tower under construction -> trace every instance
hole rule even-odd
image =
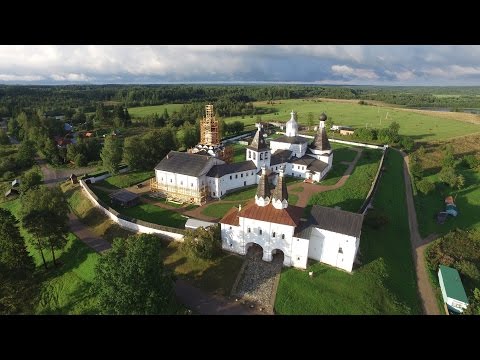
[[[214,114],[213,105],[209,104],[205,106],[205,115],[202,120],[200,124],[200,143],[203,145],[214,146],[220,144],[219,129],[219,125],[215,115]]]

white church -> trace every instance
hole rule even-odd
[[[308,257],[347,271],[351,272],[359,246],[363,219],[363,215],[327,207],[314,205],[309,219],[302,219],[304,208],[288,205],[288,195],[283,168],[280,169],[276,187],[272,192],[267,175],[266,167],[263,167],[255,198],[243,207],[231,209],[220,221],[221,227],[222,249],[244,255],[254,243],[262,247],[264,261],[271,261],[273,255],[282,252],[284,257],[283,265],[306,269]]]
[[[303,178],[309,181],[320,181],[332,167],[333,154],[325,128],[326,114],[321,115],[317,133],[313,141],[298,134],[298,125],[295,118],[295,114],[292,110],[290,119],[286,124],[286,134],[280,137],[270,141],[270,149],[267,145],[264,132],[261,124],[257,124],[258,129],[252,141],[246,150],[246,161],[229,164],[214,156],[172,151],[155,167],[155,180],[152,184],[152,191],[157,191],[180,200],[199,204],[203,204],[207,197],[218,198],[238,189],[259,183],[262,167],[264,167],[272,183],[276,183],[279,169],[283,167],[286,175]]]

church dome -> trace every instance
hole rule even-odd
[[[326,121],[327,119],[327,115],[324,113],[323,112],[320,116],[319,120],[322,121]]]
[[[298,125],[295,119],[295,114],[292,109],[290,120],[286,123],[286,134],[288,137],[292,137],[297,136],[298,132]]]

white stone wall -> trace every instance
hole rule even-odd
[[[118,218],[117,216],[110,212],[98,203],[91,195],[86,189],[86,185],[82,179],[79,183],[84,190],[87,197],[94,205],[97,208],[101,211],[108,217],[123,228],[129,230],[136,232],[151,234],[157,234],[165,236],[173,239],[177,241],[183,241],[183,235],[181,234],[170,232],[149,227],[133,223],[123,219]]]
[[[314,227],[311,230],[310,242],[308,252],[308,257],[313,259],[342,269],[351,272],[359,244],[359,239],[354,237],[325,230]],[[340,248],[342,248],[343,254],[338,252]]]
[[[270,165],[271,151],[269,150],[258,152],[255,151],[250,149],[246,149],[246,160],[250,160],[254,162],[257,168],[258,169],[259,169],[263,166],[267,167],[267,169]]]
[[[297,164],[288,163],[286,167],[286,169],[285,174],[288,176],[292,176],[296,178],[306,178],[307,165]]]
[[[220,198],[226,195],[227,191],[252,185],[257,184],[257,170],[255,169],[226,175],[219,178],[207,177],[207,183],[209,187],[210,191],[210,196],[216,198]]]
[[[191,190],[198,191],[203,182],[201,181],[205,182],[205,176],[200,177],[196,177],[164,171],[159,170],[155,170],[157,183],[168,186],[177,186],[177,187]]]
[[[276,140],[271,140],[270,143],[270,148],[272,153],[275,153],[276,150],[291,150],[292,152],[292,156],[297,156],[295,157],[299,158],[305,155],[308,146],[308,142],[301,144],[293,144],[275,141]]]

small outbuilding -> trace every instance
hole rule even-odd
[[[18,190],[11,188],[13,189],[9,189],[5,194],[6,199],[7,198],[12,197],[19,194]]]
[[[468,300],[463,285],[461,281],[460,276],[457,270],[440,264],[438,274],[439,282],[444,302],[446,304],[448,311],[457,314],[462,313],[464,309],[468,306]]]
[[[18,179],[16,179],[12,181],[11,186],[14,187],[18,187],[20,184],[20,180]]]
[[[72,173],[69,178],[72,184],[77,184],[78,182],[78,180],[76,175]]]
[[[140,199],[139,195],[123,189],[120,190],[115,192],[109,195],[110,198],[113,204],[115,204],[119,205],[123,207],[130,207],[134,206],[138,204]]]

